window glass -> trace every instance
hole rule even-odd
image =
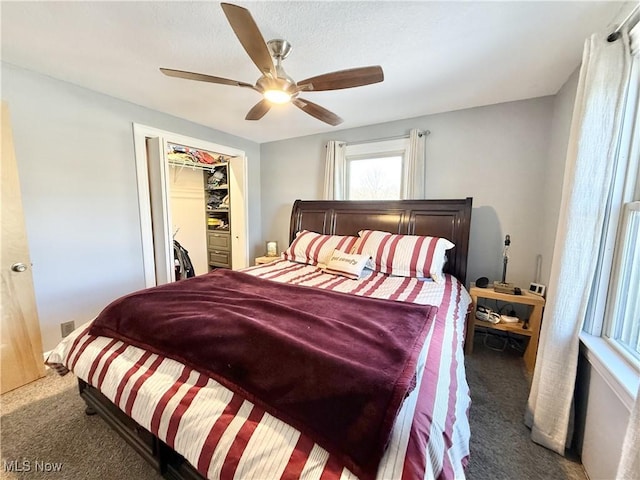
[[[391,200],[400,198],[401,190],[402,164],[402,156],[393,156],[389,157],[353,159],[348,160],[348,199],[353,200]]]
[[[404,159],[409,145],[408,137],[399,138],[347,145],[345,153],[346,163],[346,199],[351,200],[397,200],[402,198],[403,166]]]
[[[618,250],[614,267],[612,288],[609,299],[610,305],[609,324],[604,335],[626,356],[630,358],[635,362],[640,362],[640,220],[640,202],[632,202],[625,205],[622,221],[621,235],[617,246]]]

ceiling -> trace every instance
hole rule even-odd
[[[293,51],[283,63],[288,74],[298,80],[337,70],[361,66],[381,65],[386,76],[383,83],[337,91],[304,93],[304,97],[340,115],[345,123],[332,128],[291,105],[276,106],[259,121],[243,120],[249,109],[261,99],[258,93],[250,89],[171,78],[160,74],[158,67],[186,70],[252,83],[261,75],[238,42],[218,2],[10,2],[2,1],[2,61],[260,143],[472,107],[555,94],[580,62],[584,39],[594,32],[605,29],[631,9],[631,3],[586,1],[553,2],[363,1],[270,1],[237,3],[249,9],[265,40],[282,37],[292,43]]]

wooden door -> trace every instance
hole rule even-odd
[[[2,101],[2,131],[0,164],[1,178],[1,228],[2,235],[0,264],[1,272],[1,295],[2,301],[0,393],[7,392],[44,376],[44,369],[42,343],[37,312],[20,190],[8,105]]]

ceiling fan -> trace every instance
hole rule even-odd
[[[350,88],[382,82],[385,78],[381,66],[361,67],[337,71],[316,76],[296,82],[283,70],[282,62],[291,52],[291,44],[285,40],[277,39],[266,42],[247,8],[227,3],[220,4],[235,34],[251,59],[261,72],[261,76],[254,85],[244,82],[204,74],[164,68],[160,68],[161,72],[168,76],[219,84],[243,87],[252,89],[263,95],[263,99],[251,108],[245,118],[247,120],[259,120],[268,112],[273,104],[292,103],[306,113],[334,127],[344,121],[339,116],[323,107],[300,97],[300,92],[324,91]]]

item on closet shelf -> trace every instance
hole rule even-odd
[[[207,205],[213,209],[224,208],[228,208],[228,202],[225,207],[225,205],[223,205],[225,196],[219,192],[213,192],[209,194],[207,201]]]
[[[169,153],[168,155],[168,159],[172,161],[179,162],[189,162],[193,163],[198,161],[196,157],[189,153]]]
[[[207,183],[209,188],[213,188],[222,186],[227,185],[227,181],[226,174],[223,170],[216,170],[208,177]]]
[[[207,152],[198,150],[200,151],[196,151],[195,155],[199,163],[211,164],[215,163],[215,161],[214,157]]]

